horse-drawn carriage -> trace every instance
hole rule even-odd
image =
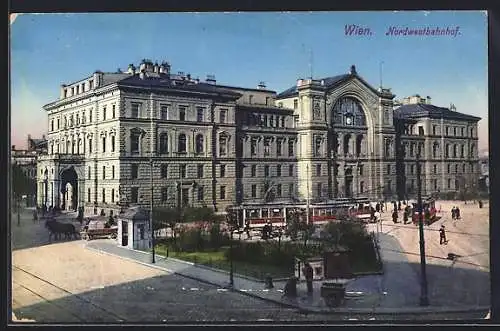
[[[106,238],[113,239],[117,238],[118,228],[117,226],[113,226],[107,227],[105,221],[101,220],[90,220],[87,225],[83,227],[80,233],[81,238],[85,240],[89,240],[101,238]]]

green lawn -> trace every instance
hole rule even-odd
[[[228,271],[230,270],[230,263],[225,258],[224,253],[228,248],[223,246],[219,251],[193,252],[177,252],[169,251],[167,256],[179,259],[192,262],[203,265]],[[274,278],[286,278],[293,275],[293,269],[288,270],[284,268],[271,265],[260,264],[258,265],[237,261],[233,261],[233,269],[235,273],[255,278],[262,279],[268,274]],[[156,247],[157,253],[164,256],[167,255],[166,247],[162,245]]]

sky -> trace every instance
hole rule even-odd
[[[38,137],[46,133],[48,122],[43,106],[59,98],[61,84],[73,82],[88,76],[97,70],[113,72],[119,68],[125,71],[129,63],[137,65],[144,57],[158,62],[169,61],[173,72],[183,71],[203,80],[209,74],[215,75],[218,84],[255,88],[263,80],[269,89],[280,92],[294,85],[297,79],[310,77],[320,78],[347,73],[351,65],[355,65],[359,75],[377,89],[381,80],[384,87],[391,88],[397,99],[416,94],[431,96],[433,105],[449,107],[452,102],[460,112],[481,117],[479,124],[479,150],[488,150],[488,120],[487,13],[482,11],[389,11],[385,12],[293,12],[239,13],[105,13],[83,14],[24,14],[11,17],[10,35],[11,85],[11,145],[25,147],[27,134]],[[390,29],[447,29],[459,32],[454,35],[404,35],[387,34]],[[370,33],[363,35],[346,35],[346,26],[355,26],[369,29]]]

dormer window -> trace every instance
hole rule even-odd
[[[89,89],[93,89],[93,80],[89,80]]]

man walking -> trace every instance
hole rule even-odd
[[[303,272],[305,276],[307,285],[307,291],[310,296],[313,292],[313,269],[308,261],[307,263],[306,261],[304,268],[303,267]]]
[[[455,214],[456,210],[454,205],[451,210],[452,219],[455,220],[456,218],[456,212]]]
[[[408,223],[408,219],[409,209],[410,208],[406,207],[405,208],[403,216],[403,220],[404,224],[407,224]]]
[[[440,237],[440,245],[447,244],[445,229],[445,227],[446,226],[442,225],[439,231]]]
[[[392,218],[394,223],[398,223],[398,214],[397,209],[394,209],[394,210],[392,214]]]

